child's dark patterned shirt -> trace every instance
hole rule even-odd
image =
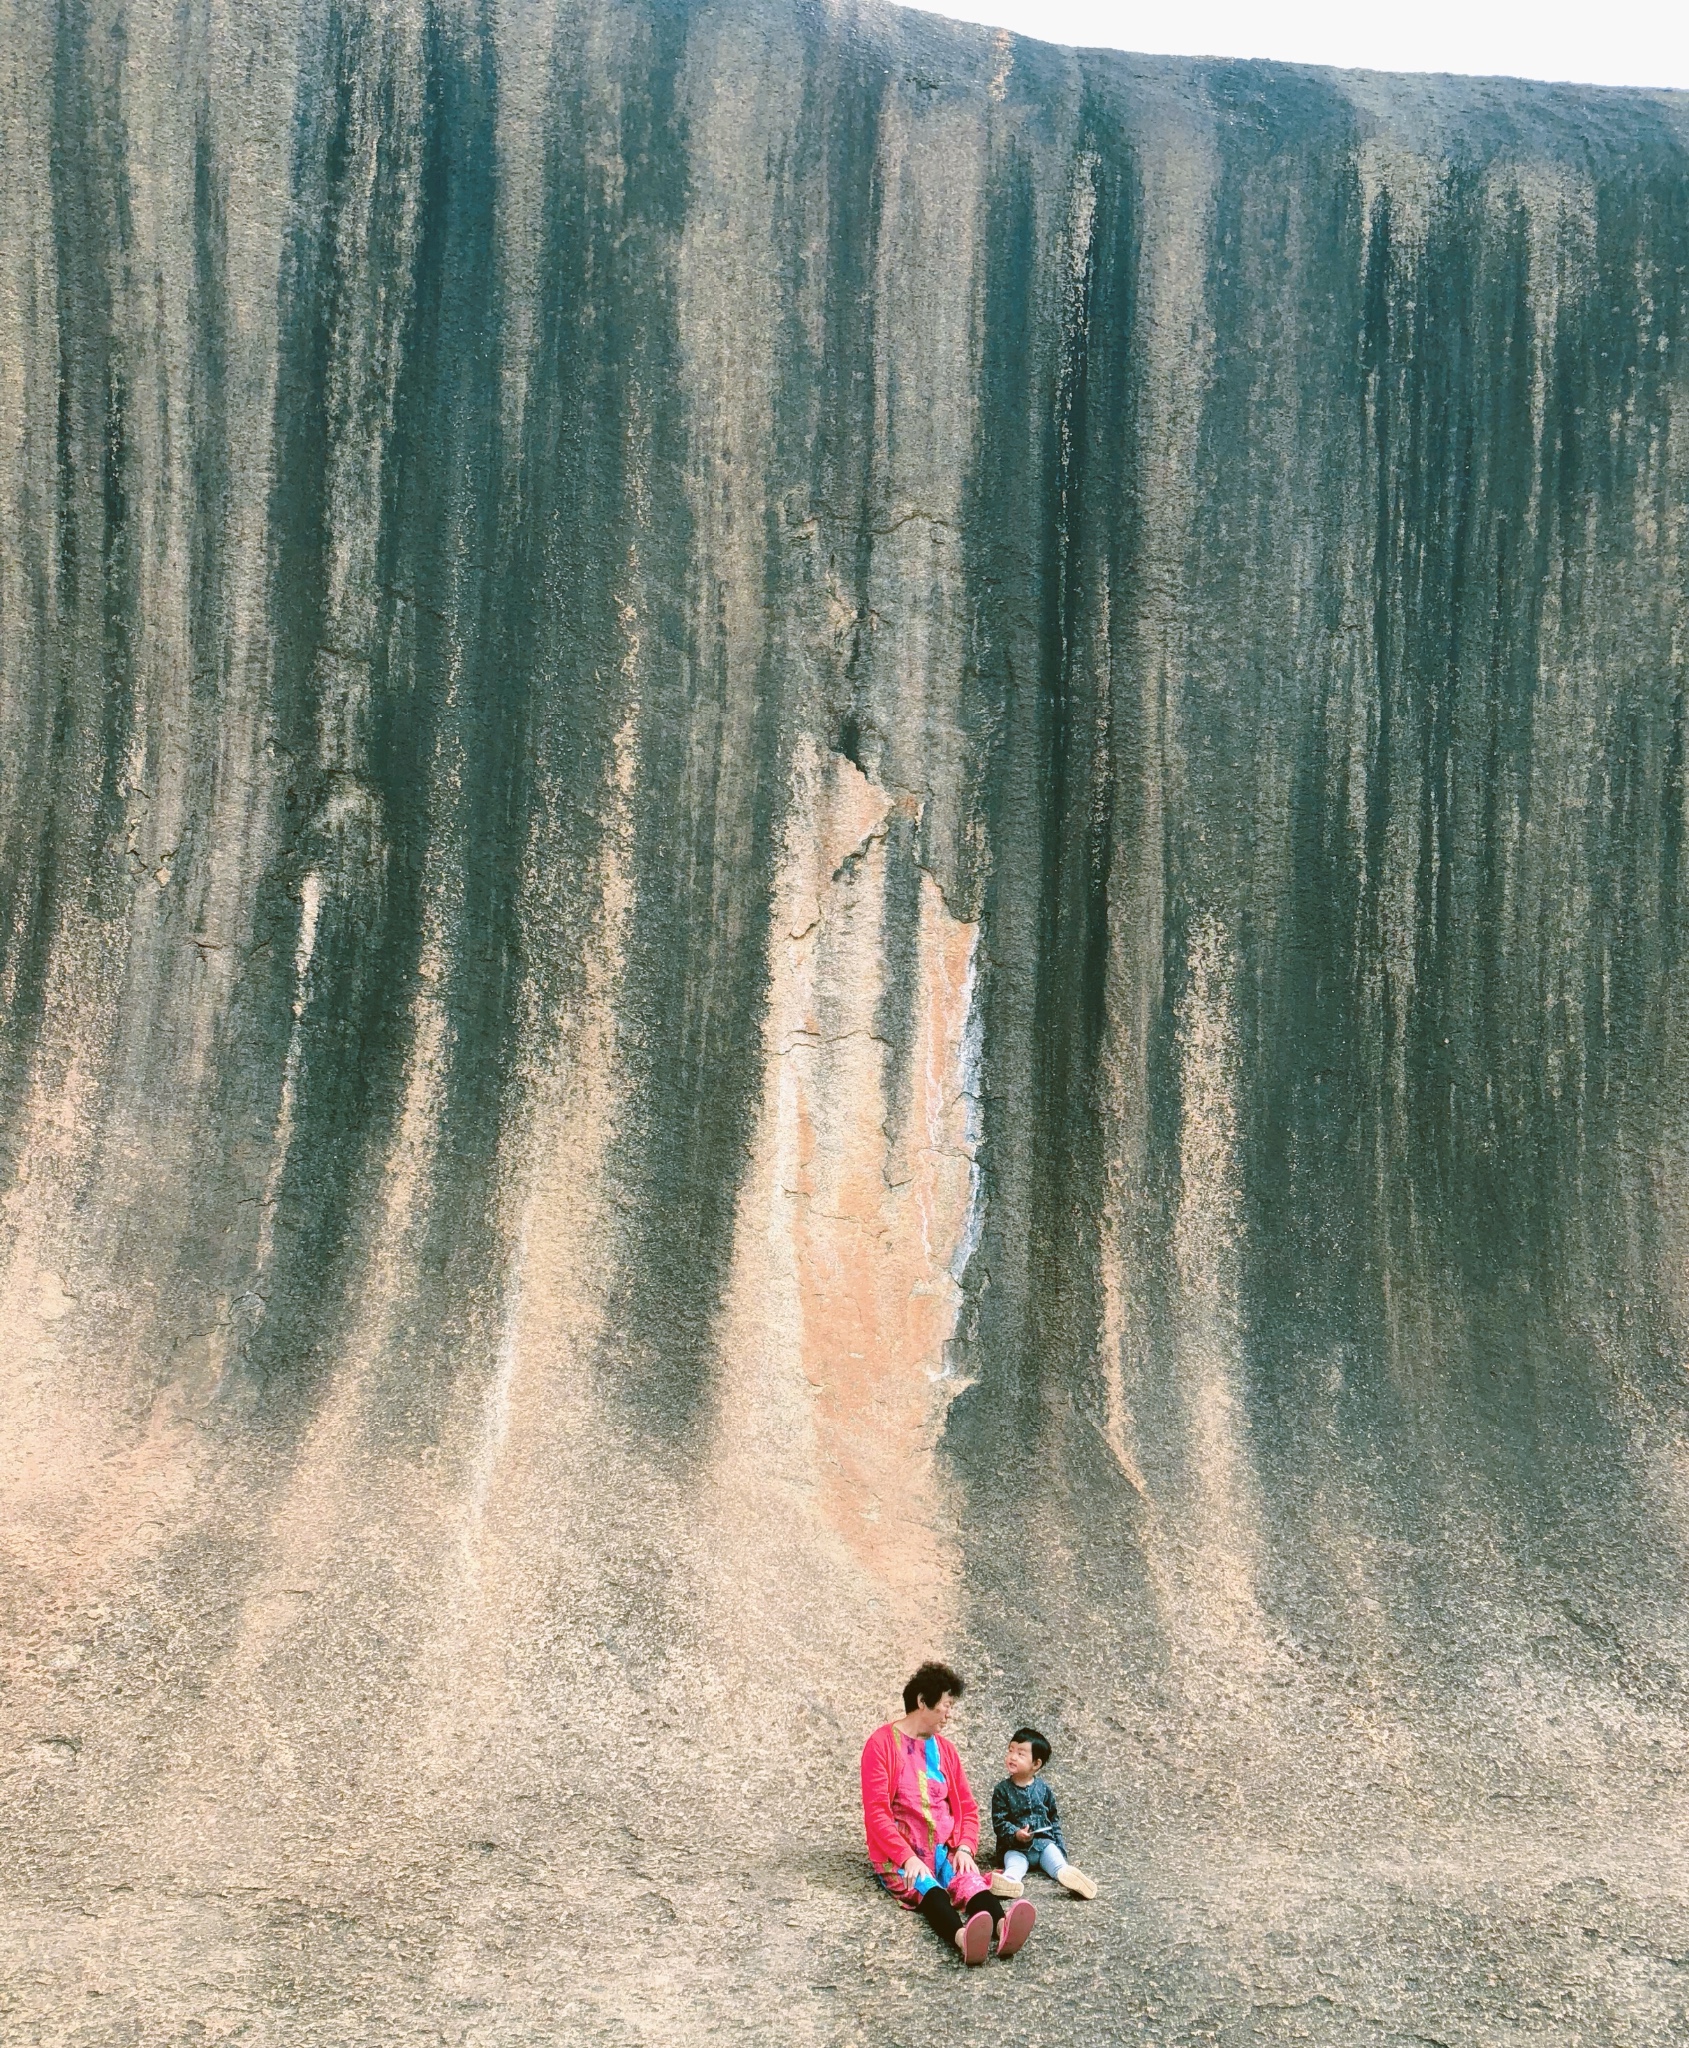
[[[1037,1775],[1024,1787],[1005,1777],[994,1786],[991,1806],[998,1862],[1009,1850],[1034,1851],[1039,1840],[1052,1840],[1066,1856],[1054,1793],[1041,1775]],[[1016,1841],[1015,1832],[1022,1827],[1030,1829],[1033,1839],[1029,1845]]]

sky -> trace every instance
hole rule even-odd
[[[1575,5],[1563,0],[1394,0],[1394,4],[1358,4],[1358,0],[1181,0],[1181,5],[1147,4],[1147,0],[947,0],[929,10],[1062,43],[1111,46],[1141,52],[1264,58],[1396,71],[1436,71],[1528,77],[1589,83],[1689,89],[1689,0],[1584,0]]]

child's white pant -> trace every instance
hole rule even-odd
[[[1031,1857],[1054,1880],[1069,1860],[1052,1840],[1034,1842],[1029,1851],[1011,1850],[1004,1854],[1004,1874],[1017,1883],[1025,1877]]]

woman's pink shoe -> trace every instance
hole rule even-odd
[[[969,1967],[978,1967],[985,1962],[990,1951],[992,1935],[992,1921],[989,1913],[982,1909],[966,1920],[961,1932],[960,1948],[965,1964]]]
[[[1007,1958],[1015,1954],[1024,1944],[1033,1929],[1037,1916],[1035,1908],[1029,1900],[1021,1899],[1009,1904],[1003,1914],[997,1942],[997,1952],[1000,1958]]]

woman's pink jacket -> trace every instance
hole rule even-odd
[[[861,1789],[868,1855],[875,1873],[885,1878],[900,1870],[909,1857],[920,1853],[905,1837],[893,1817],[892,1798],[898,1775],[897,1732],[889,1722],[875,1731],[866,1741],[861,1758]],[[945,1845],[953,1853],[959,1849],[977,1853],[980,1815],[955,1746],[941,1734],[937,1740],[953,1820],[952,1833]]]

